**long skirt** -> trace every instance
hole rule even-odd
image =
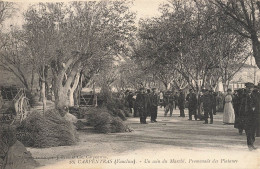
[[[223,123],[230,124],[234,124],[235,120],[235,115],[232,103],[231,102],[227,102],[226,104],[225,102],[224,110],[223,119]]]

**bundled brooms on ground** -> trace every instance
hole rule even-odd
[[[3,169],[28,169],[32,169],[40,165],[39,164],[39,163],[34,160],[30,152],[26,150],[25,146],[19,141],[17,140],[16,135],[16,131],[15,126],[11,126],[7,124],[1,124],[0,129],[0,168]]]
[[[88,115],[86,117],[87,121],[90,126],[93,126],[96,131],[100,133],[111,133],[124,132],[129,131],[129,130],[128,126],[124,124],[123,120],[119,117],[115,116],[113,116],[112,112],[110,112],[105,108],[95,108],[97,109],[92,109]]]
[[[23,124],[19,125],[17,129],[18,133],[18,138],[24,145],[32,147],[40,147],[40,148],[60,146],[75,145],[78,139],[78,138],[76,129],[72,122],[68,121],[66,118],[61,116],[57,109],[50,109],[52,110],[47,110],[44,114],[36,111],[31,113],[22,123]]]
[[[76,144],[78,140],[78,136],[75,125],[77,121],[68,120],[68,118],[61,116],[59,110],[55,109],[51,109],[44,112],[45,113],[35,111],[29,114],[27,118],[17,127],[18,139],[26,146],[43,148],[47,147],[64,146],[72,145]],[[112,100],[104,106],[96,108],[95,107],[83,109],[80,109],[81,113],[86,114],[85,118],[87,122],[81,124],[93,126],[96,132],[104,133],[128,132],[132,130],[128,126],[124,124],[123,120],[126,120],[126,116],[129,116],[125,106],[121,102],[117,100]]]

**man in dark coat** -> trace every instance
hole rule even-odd
[[[133,114],[134,102],[133,93],[130,91],[128,97],[127,95],[128,106],[131,114],[132,112]]]
[[[178,117],[185,117],[184,108],[185,110],[185,98],[184,94],[182,90],[180,90],[180,94],[178,100],[178,104],[180,111],[180,116]]]
[[[203,95],[201,99],[201,100],[203,103],[204,116],[205,122],[202,124],[208,124],[208,117],[210,114],[210,124],[213,124],[213,120],[212,105],[212,96],[209,92],[208,89],[204,89],[203,91]]]
[[[147,116],[151,116],[152,107],[151,102],[151,94],[152,96],[150,89],[147,89],[146,98],[146,110]]]
[[[246,93],[243,97],[240,110],[240,114],[243,118],[244,120],[245,130],[247,138],[247,144],[250,151],[257,149],[254,147],[256,128],[256,122],[255,111],[256,107],[255,102],[255,95],[253,94],[254,84],[252,83],[247,83],[245,84],[246,88]]]
[[[170,110],[170,116],[172,116],[173,111],[175,104],[175,98],[173,93],[174,92],[168,91],[165,98],[165,102],[166,106],[165,108],[165,112],[164,116],[168,116],[167,115]]]
[[[212,109],[213,115],[216,115],[216,111],[217,101],[217,93],[212,90],[211,89],[210,93],[212,96]]]
[[[178,104],[178,96],[179,98],[178,93],[177,91],[174,95],[175,101],[175,110],[177,108]]]
[[[156,118],[157,119],[158,108],[159,102],[159,97],[157,93],[157,89],[155,88],[152,89],[153,91],[150,98],[151,102],[151,122],[154,123],[152,122],[157,122]]]
[[[203,92],[201,91],[198,96],[198,108],[197,119],[202,120],[200,121],[204,120],[204,113],[202,112],[204,112],[203,108],[203,104],[202,100],[203,96]]]
[[[239,132],[240,135],[242,135],[244,128],[242,120],[243,122],[243,120],[241,116],[240,115],[240,107],[242,103],[243,93],[244,95],[244,89],[238,89],[235,93],[234,95],[233,102],[234,111],[235,115],[235,119],[234,128],[237,128]]]
[[[256,109],[255,107],[256,122],[256,137],[260,137],[260,82],[257,87],[255,98],[256,99],[255,101],[256,105],[255,103]]]
[[[188,106],[189,116],[189,120],[192,120],[192,116],[193,114],[196,121],[197,119],[197,113],[196,115],[197,105],[198,104],[197,101],[196,95],[193,90],[194,89],[190,89],[189,92],[191,92],[187,95],[186,100],[187,102],[188,100]]]
[[[138,117],[139,116],[137,108],[136,99],[137,95],[139,92],[140,91],[136,91],[134,94],[133,99],[133,107],[134,113],[134,117]]]
[[[146,111],[146,94],[144,92],[144,88],[140,88],[140,90],[138,91],[140,91],[137,95],[136,99],[136,103],[137,109],[139,113],[140,119],[140,123],[143,124],[147,124],[146,119],[147,116]]]

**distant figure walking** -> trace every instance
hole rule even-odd
[[[223,119],[223,123],[228,124],[234,124],[235,120],[235,115],[233,106],[232,101],[232,93],[231,89],[229,89],[227,90],[228,94],[226,96],[224,102],[225,100],[224,110]]]

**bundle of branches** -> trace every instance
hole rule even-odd
[[[31,113],[26,119],[17,129],[19,132],[18,138],[21,142],[27,146],[38,147],[42,148],[46,147],[61,146],[72,145],[76,143],[78,139],[77,133],[74,125],[69,121],[65,119],[67,118],[62,117],[58,111],[58,110],[54,109],[46,111],[44,114],[36,111]]]
[[[95,130],[101,133],[109,133],[124,132],[129,131],[129,129],[119,117],[114,117],[114,116],[110,114],[108,110],[104,108],[96,108],[98,109],[93,109],[93,110],[89,115],[87,119],[89,124],[95,128]]]
[[[16,131],[15,126],[6,125],[2,125],[0,128],[0,168],[10,169],[12,168],[27,169],[31,169],[36,167],[39,165],[32,157],[31,152],[27,151],[23,144],[21,142],[17,141],[16,135]]]
[[[113,113],[113,115],[120,117],[122,120],[126,120],[125,116],[126,117],[130,117],[130,113],[128,109],[125,105],[123,100],[117,98],[113,98],[109,100],[108,100],[106,104],[107,109]]]
[[[4,164],[4,161],[10,147],[15,143],[17,139],[16,138],[16,133],[15,128],[7,124],[2,124],[0,127],[0,158],[0,168],[3,168]]]

